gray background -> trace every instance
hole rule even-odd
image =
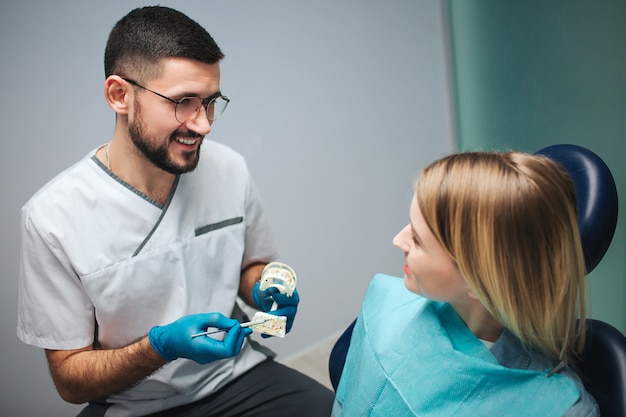
[[[406,222],[414,178],[423,164],[454,149],[442,1],[438,0],[318,0],[311,2],[288,0],[223,2],[203,1],[160,1],[183,11],[207,28],[227,55],[222,65],[222,90],[233,100],[226,114],[215,126],[209,137],[233,147],[247,157],[283,249],[283,260],[296,268],[302,300],[294,330],[284,339],[267,342],[282,359],[288,358],[338,334],[355,317],[370,277],[377,272],[402,275],[402,254],[390,244],[394,235]],[[20,207],[38,188],[90,150],[109,141],[114,125],[114,114],[104,102],[102,61],[105,42],[112,25],[132,8],[150,3],[116,0],[107,2],[22,0],[0,4],[0,69],[2,88],[0,116],[3,128],[0,184],[3,197],[0,323],[3,336],[0,342],[0,416],[63,416],[76,414],[80,407],[64,403],[53,389],[42,350],[24,345],[15,337]]]

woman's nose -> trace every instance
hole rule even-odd
[[[402,230],[397,233],[392,242],[394,246],[404,251],[404,252],[408,252],[409,238],[410,240],[409,233],[410,235],[409,224],[402,229]]]

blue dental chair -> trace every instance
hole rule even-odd
[[[585,148],[575,145],[563,144],[546,147],[537,152],[559,163],[569,174],[574,182],[578,199],[578,219],[587,273],[591,272],[602,259],[611,243],[616,227],[618,211],[618,202],[616,186],[612,175],[605,163],[594,153]],[[584,351],[582,357],[577,365],[585,386],[598,402],[602,417],[626,417],[626,338],[619,330],[604,322],[593,319],[586,319],[587,330]],[[331,352],[329,360],[329,372],[332,385],[336,391],[340,380],[356,319],[338,339]]]

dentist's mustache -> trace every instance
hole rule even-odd
[[[203,140],[205,136],[194,132],[176,133],[176,132],[171,135],[170,139],[174,140],[177,139],[184,139],[199,140]]]

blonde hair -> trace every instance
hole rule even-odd
[[[584,341],[584,319],[577,323],[577,318],[585,318],[584,284],[585,268],[577,221],[575,188],[568,174],[546,157],[522,153],[468,152],[448,156],[429,165],[422,172],[416,184],[416,197],[423,216],[430,229],[455,262],[469,286],[487,310],[524,343],[538,347],[553,358],[568,362],[580,354]]]

